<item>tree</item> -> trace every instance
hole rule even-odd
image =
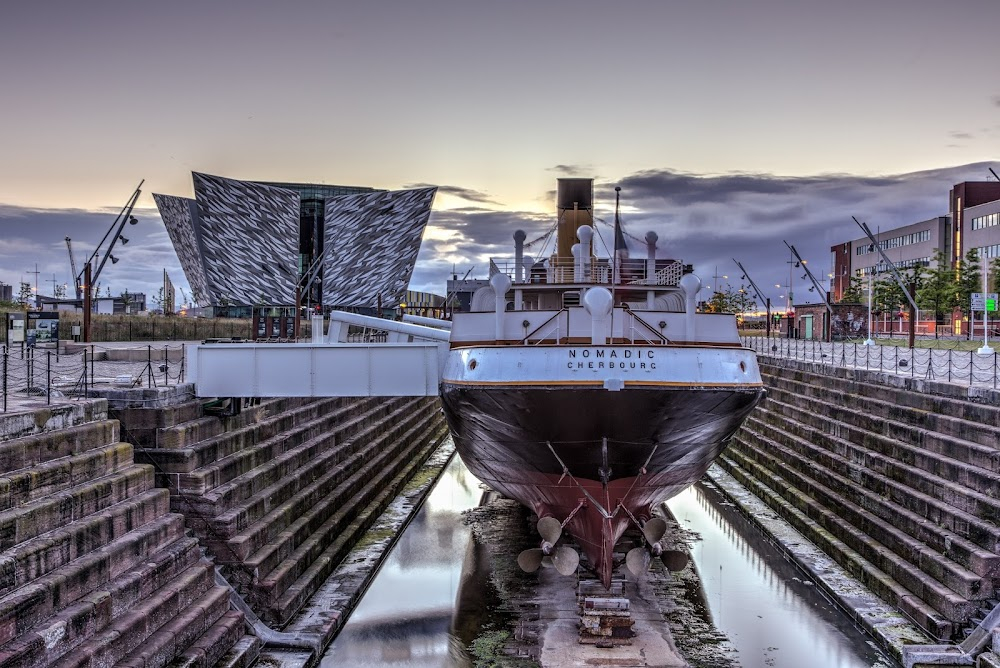
[[[841,298],[838,303],[845,303],[849,304],[864,303],[865,297],[866,287],[864,282],[860,276],[854,275],[850,277],[848,286],[844,291]]]
[[[157,294],[152,297],[152,301],[156,308],[164,312],[164,288],[161,286],[158,290]]]
[[[715,292],[710,300],[705,304],[704,312],[709,313],[733,313],[735,314],[744,313],[755,308],[755,302],[750,296],[745,285],[738,288],[727,286],[725,290]]]
[[[125,314],[130,314],[131,300],[132,295],[131,295],[126,288],[120,295],[120,297],[124,303],[124,310]]]
[[[63,285],[56,285],[54,288],[54,292],[53,296],[57,299],[66,299],[67,287],[64,283]]]
[[[990,292],[996,292],[1000,291],[1000,258],[994,258],[989,265],[990,278],[989,280]]]
[[[952,312],[957,304],[957,287],[955,277],[955,273],[951,268],[947,257],[942,250],[938,249],[935,253],[934,260],[934,268],[925,269],[922,275],[923,279],[923,284],[917,294],[917,302],[921,309],[933,309],[935,316],[935,324],[940,323],[942,314]],[[938,335],[938,327],[935,325],[935,339]]]
[[[34,302],[31,284],[23,281],[20,284],[20,290],[18,300],[24,307],[34,307]]]
[[[982,278],[979,254],[975,249],[970,249],[959,267],[956,285],[956,298],[957,305],[962,311],[964,315],[968,316],[971,310],[971,293],[982,291]]]

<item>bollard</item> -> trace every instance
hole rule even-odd
[[[94,366],[95,356],[94,347],[92,344],[91,348],[90,361],[90,375],[89,380],[91,385],[91,389],[93,388],[94,380]],[[107,323],[104,324],[107,326]]]
[[[46,388],[47,405],[51,405],[51,352],[47,351]]]
[[[168,371],[169,367],[168,350],[168,346],[165,345],[164,350],[164,384],[166,387],[169,383],[169,378]]]
[[[152,375],[151,358],[151,345],[147,345],[147,370],[148,376],[147,383],[147,387],[150,388],[152,387]]]

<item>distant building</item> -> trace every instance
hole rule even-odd
[[[1000,198],[993,201],[978,205],[966,207],[963,212],[963,219],[967,221],[966,230],[963,235],[963,243],[966,248],[976,249],[984,257],[989,261],[1000,256]]]
[[[955,268],[970,248],[978,250],[988,259],[1000,256],[1000,182],[963,182],[952,187],[949,194],[949,215],[939,216],[917,223],[879,232],[875,235],[879,245],[885,252],[893,266],[901,270],[924,267],[933,269],[935,256],[939,249]],[[887,265],[868,237],[861,237],[831,247],[833,274],[830,285],[831,299],[838,302],[848,287],[852,276],[863,277],[888,271]]]
[[[966,211],[970,208],[1000,200],[1000,182],[991,181],[989,182],[965,182],[954,185],[949,194],[949,212],[953,226],[950,258],[953,266],[963,258],[968,248],[975,247],[967,243],[967,233],[971,227],[971,221]]]
[[[473,296],[478,289],[490,286],[488,279],[460,279],[454,274],[447,282],[448,308],[449,312],[453,311],[458,312],[470,312],[472,303]]]
[[[302,294],[303,306],[328,308],[375,307],[380,298],[384,305],[396,307],[402,301],[414,265],[436,187],[390,192],[358,187],[240,181],[193,172],[195,199],[153,194],[196,301],[202,306],[294,305],[297,285],[317,259],[316,271],[308,275],[309,289]]]
[[[0,282],[0,301],[9,302],[13,302],[14,297],[13,294],[13,288],[11,285]]]

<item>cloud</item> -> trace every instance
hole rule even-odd
[[[950,137],[957,140],[966,140],[973,139],[975,136],[967,132],[953,131],[949,133]]]
[[[0,204],[0,281],[16,286],[22,280],[34,284],[37,265],[39,293],[51,296],[54,284],[74,284],[65,238],[70,236],[78,271],[82,271],[85,262],[94,255],[94,251],[117,217],[119,210],[45,209],[19,207]],[[109,286],[115,295],[125,290],[155,295],[162,283],[162,270],[166,269],[175,284],[188,288],[174,250],[158,213],[151,209],[135,209],[134,214],[140,222],[136,226],[126,225],[123,234],[130,240],[127,245],[117,243],[112,253],[119,263],[106,262],[99,278],[102,294]],[[94,258],[94,272],[104,256],[105,241],[101,253]]]
[[[890,229],[923,221],[948,212],[948,192],[954,184],[964,181],[981,181],[988,177],[988,162],[900,174],[878,175],[825,174],[793,177],[763,173],[697,174],[668,169],[644,170],[613,180],[595,181],[595,214],[599,238],[594,245],[600,255],[611,241],[615,185],[621,185],[622,217],[632,257],[645,257],[644,233],[654,230],[658,236],[658,257],[675,257],[693,265],[706,286],[714,283],[716,275],[729,275],[728,283],[738,283],[734,257],[742,262],[756,282],[764,288],[775,303],[789,281],[789,251],[783,241],[795,246],[821,281],[832,269],[830,248],[836,244],[857,239],[864,235],[851,217],[867,222],[872,229]],[[512,257],[514,229],[523,228],[530,240],[542,236],[555,223],[554,194],[550,195],[553,211],[549,216],[477,209],[434,212],[432,224],[456,235],[424,244],[410,287],[442,294],[445,280],[440,270],[450,273],[452,261],[459,275],[475,264],[474,277],[485,277],[489,256]],[[808,294],[800,273],[791,274],[796,301]],[[551,253],[551,240],[544,248],[541,242],[529,249],[533,255]]]
[[[958,182],[986,180],[990,163],[978,163],[924,171],[886,175],[827,174],[792,177],[765,173],[700,174],[655,168],[595,182],[596,252],[604,256],[611,242],[615,185],[621,185],[622,217],[632,257],[645,257],[645,232],[658,233],[658,257],[674,257],[692,265],[706,285],[714,284],[716,272],[734,284],[739,275],[732,259],[738,258],[775,303],[789,280],[789,252],[783,241],[793,244],[821,279],[830,271],[830,247],[863,236],[851,216],[867,222],[873,230],[895,228],[947,214],[949,189]],[[521,229],[527,234],[529,256],[541,257],[552,253],[554,239],[547,235],[555,226],[554,192],[547,194],[551,214],[503,210],[482,191],[448,186],[473,205],[455,209],[433,210],[409,287],[442,295],[453,266],[459,277],[475,266],[472,277],[486,277],[490,257],[512,258],[514,230]],[[89,256],[116,216],[118,211],[43,210],[0,205],[0,280],[14,285],[21,279],[34,283],[34,265],[38,264],[40,291],[50,293],[53,276],[58,283],[72,283],[64,238],[70,235],[79,266]],[[170,241],[155,209],[136,212],[141,224],[127,227],[130,244],[115,249],[118,265],[107,264],[100,280],[116,294],[124,290],[156,294],[165,267],[175,284],[188,288]],[[800,273],[791,274],[795,295],[807,295]]]
[[[499,205],[499,203],[492,199],[487,194],[477,190],[458,186],[441,185],[435,186],[431,184],[419,183],[404,186],[404,189],[415,189],[419,188],[436,187],[439,193],[453,196],[457,198],[472,202],[487,204]]]
[[[994,106],[1000,107],[1000,95],[995,95],[992,99]]]

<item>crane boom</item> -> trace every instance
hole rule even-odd
[[[81,288],[79,284],[77,268],[71,245],[71,238],[67,236],[65,239],[69,256],[74,284],[76,299],[81,299]]]

